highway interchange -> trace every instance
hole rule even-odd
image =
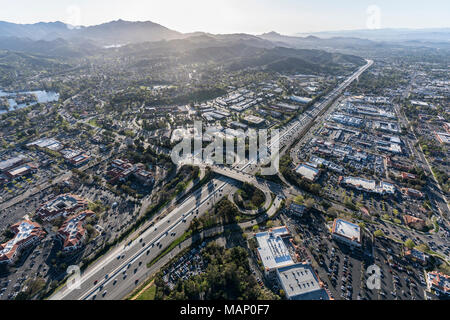
[[[235,188],[232,179],[251,182],[263,190],[267,190],[268,186],[261,185],[252,174],[259,168],[253,159],[242,166],[237,165],[232,169],[226,169],[215,167],[214,171],[228,170],[228,174],[222,171],[222,176],[211,181],[188,197],[184,202],[158,222],[148,228],[133,241],[127,240],[120,244],[103,256],[86,270],[78,280],[79,287],[74,287],[66,284],[49,298],[55,300],[122,299],[149,276],[149,271],[146,265],[175,240],[187,230],[192,219],[201,215],[209,209],[225,195],[229,194]],[[362,67],[310,109],[291,122],[280,134],[277,141],[271,141],[269,148],[274,144],[279,143],[280,147],[293,140],[308,127],[325,108],[335,99],[358,77],[374,63],[368,60],[366,65]],[[271,189],[277,196],[267,215],[275,213],[283,198],[283,189],[275,193],[272,185]]]

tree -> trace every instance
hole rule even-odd
[[[415,248],[418,250],[426,253],[430,252],[430,248],[427,244],[423,243],[419,245]]]
[[[315,200],[312,198],[308,198],[310,199],[307,199],[304,203],[305,206],[309,209],[313,207],[315,203]]]
[[[337,213],[338,213],[336,208],[332,207],[329,207],[327,210],[327,215],[334,216],[332,217],[337,217]]]

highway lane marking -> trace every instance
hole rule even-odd
[[[95,287],[79,298],[79,300],[84,300],[88,298],[97,291],[101,291],[100,287],[102,287],[106,285],[117,276],[118,273],[122,272],[122,269],[128,270],[128,265],[133,263],[142,256],[144,252],[148,249],[153,247],[152,245],[160,242],[164,238],[168,236],[168,232],[174,228],[172,224],[168,229],[166,229],[162,232],[146,246],[135,254],[126,262],[122,265],[118,267],[113,271],[113,275],[104,280],[100,285],[100,283]],[[223,187],[229,183],[225,182],[219,187],[221,188],[217,188],[206,197],[201,203],[191,210],[186,214],[176,221],[177,224],[181,223],[184,219],[192,215],[194,211],[198,209]],[[163,223],[164,219],[160,221]]]

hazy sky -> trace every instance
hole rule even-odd
[[[375,0],[371,1],[361,0],[197,0],[0,0],[0,20],[19,23],[32,23],[42,21],[62,21],[73,24],[84,25],[93,25],[119,19],[137,21],[152,21],[181,32],[204,31],[214,33],[232,33],[241,32],[257,34],[273,30],[285,34],[305,32],[372,28],[376,27],[387,28],[413,28],[450,27],[450,0]]]

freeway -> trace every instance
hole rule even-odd
[[[311,124],[319,117],[321,113],[325,112],[327,108],[331,103],[335,99],[355,80],[364,72],[373,65],[373,60],[366,60],[367,64],[363,66],[342,83],[336,88],[329,93],[318,103],[313,106],[308,110],[302,114],[295,120],[291,122],[286,130],[284,130],[280,136],[279,142],[281,146],[293,141],[299,136],[300,136],[306,132],[309,129]]]
[[[134,241],[119,245],[82,274],[79,280],[80,284],[79,289],[65,286],[51,297],[52,300],[67,299],[86,299],[101,298],[114,299],[123,297],[137,285],[140,281],[145,279],[146,273],[146,264],[156,257],[159,253],[187,229],[191,220],[207,210],[226,193],[230,192],[233,187],[230,179],[225,177],[220,179],[214,179],[208,184],[195,192],[178,207],[143,233]]]
[[[208,184],[195,192],[176,208],[153,226],[144,231],[135,241],[120,244],[102,257],[85,271],[78,280],[78,286],[65,285],[49,298],[53,300],[65,299],[69,300],[106,299],[122,299],[138,285],[150,275],[146,264],[151,261],[171,243],[188,229],[189,224],[192,219],[204,213],[226,194],[230,193],[234,187],[230,177],[222,177],[213,180]],[[282,145],[293,139],[293,135],[297,134],[319,115],[343,90],[372,65],[373,61],[367,60],[367,64],[362,67],[330,93],[309,111],[288,125],[275,140],[271,140],[269,147],[278,144]],[[239,174],[252,173],[257,167],[255,159],[241,166],[236,164],[235,169],[237,174],[235,178],[239,179]],[[281,197],[276,197],[276,203],[280,204]],[[268,212],[268,216],[275,212]],[[273,206],[272,211],[276,211]]]

